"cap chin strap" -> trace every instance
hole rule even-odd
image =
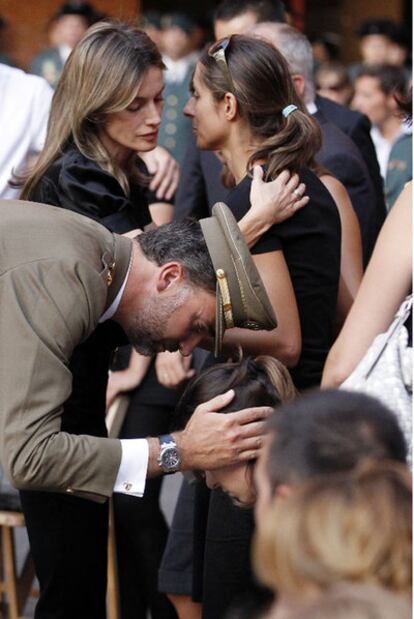
[[[234,327],[234,323],[231,300],[230,293],[227,280],[225,273],[223,269],[217,269],[216,272],[217,281],[219,286],[222,303],[222,307],[225,321],[226,329],[232,328]]]

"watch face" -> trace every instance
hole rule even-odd
[[[173,469],[179,466],[180,462],[180,458],[178,450],[176,447],[169,447],[164,450],[161,457],[162,462],[162,466],[168,469]]]

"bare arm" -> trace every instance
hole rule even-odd
[[[223,344],[232,350],[240,344],[246,354],[268,354],[277,358],[289,367],[294,367],[298,361],[301,349],[301,333],[299,317],[295,295],[283,252],[279,250],[262,254],[255,254],[253,258],[262,279],[276,315],[278,323],[277,328],[270,332],[264,331],[251,331],[244,329],[233,329],[226,331]]]
[[[156,202],[149,205],[149,208],[152,220],[157,226],[171,222],[173,217],[173,212],[174,208],[173,205],[167,202],[159,201],[161,202]]]
[[[337,206],[341,222],[341,254],[340,277],[336,316],[336,320],[339,330],[343,324],[355,298],[363,276],[361,235],[359,223],[344,185],[334,177],[330,175],[323,175],[320,179],[331,194]]]
[[[343,328],[328,356],[323,375],[322,387],[335,387],[342,383],[354,369],[378,334],[384,332],[389,326],[396,311],[411,287],[412,267],[412,184],[408,183],[385,221],[353,306],[347,318]]]
[[[106,397],[106,407],[110,406],[114,399],[119,393],[131,391],[131,390],[136,388],[143,380],[147,372],[152,359],[151,357],[141,355],[134,350],[132,350],[128,366],[125,370],[115,371],[110,373],[108,381]]]

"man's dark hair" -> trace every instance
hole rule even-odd
[[[135,237],[146,258],[160,266],[170,261],[178,261],[183,265],[185,277],[191,284],[213,292],[216,290],[216,276],[200,225],[195,219],[187,219],[180,222],[172,222],[147,231]]]
[[[407,449],[404,437],[394,414],[376,399],[363,394],[341,390],[325,390],[311,393],[278,408],[267,424],[271,437],[267,466],[270,483],[273,490],[281,483],[292,483],[323,475],[349,471],[366,459],[382,460],[386,459],[406,463]]]
[[[257,22],[267,22],[272,21],[285,23],[285,8],[283,3],[279,0],[223,0],[216,9],[213,16],[214,21],[218,20],[227,21],[246,13],[251,12],[255,13],[257,17]]]
[[[380,35],[385,36],[391,39],[395,31],[395,24],[392,20],[386,19],[370,19],[362,22],[359,26],[356,31],[356,33],[359,37],[363,37],[373,35]]]
[[[387,95],[394,93],[399,94],[404,94],[406,91],[406,77],[402,68],[392,65],[383,64],[379,65],[363,65],[356,76],[356,79],[363,77],[370,77],[378,79],[380,89]]]

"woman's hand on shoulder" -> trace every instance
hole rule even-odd
[[[263,170],[260,165],[255,165],[253,171],[253,178],[250,193],[251,208],[239,222],[239,226],[249,246],[253,245],[272,225],[281,223],[291,217],[309,202],[309,197],[305,195],[306,188],[297,174],[291,174],[286,170],[282,171],[273,181],[265,182],[263,178]]]
[[[288,170],[284,170],[272,181],[266,183],[263,179],[263,170],[261,166],[255,165],[253,172],[253,179],[250,194],[251,208],[256,214],[261,216],[268,221],[269,225],[280,223],[291,217],[295,212],[306,205],[309,201],[309,197],[304,195],[306,188],[297,174],[290,174]]]

